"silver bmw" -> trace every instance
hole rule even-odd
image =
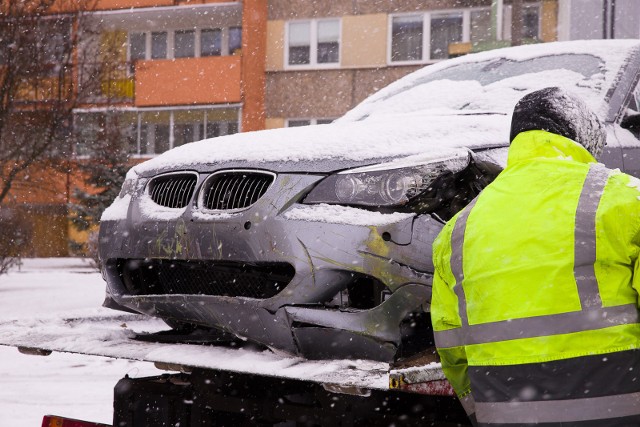
[[[608,143],[603,162],[636,175],[640,170],[640,120],[638,115],[639,41],[591,41],[542,44],[497,50],[464,56],[425,67],[383,89],[332,124],[244,133],[197,142],[179,147],[130,169],[120,194],[101,218],[99,249],[107,285],[106,306],[160,317],[178,331],[205,330],[223,339],[244,339],[281,351],[310,358],[362,358],[389,361],[420,353],[433,346],[429,315],[432,276],[431,243],[444,224],[492,181],[505,165],[511,112],[516,102],[527,92],[558,85],[584,98],[608,126]]]

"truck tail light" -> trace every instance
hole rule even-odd
[[[110,425],[97,423],[78,420],[56,416],[47,415],[43,417],[42,427],[111,427]]]

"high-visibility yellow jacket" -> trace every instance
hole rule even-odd
[[[640,405],[640,327],[638,313],[640,234],[640,181],[617,170],[612,171],[597,163],[587,150],[570,139],[543,131],[528,131],[518,135],[511,144],[506,168],[472,203],[448,222],[434,243],[434,275],[431,313],[436,343],[445,373],[469,414],[476,413],[479,423],[555,422],[559,420],[570,423],[598,418],[605,405],[620,405],[619,416],[639,416]],[[563,399],[577,402],[564,415],[543,404]]]

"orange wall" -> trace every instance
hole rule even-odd
[[[174,6],[187,5],[200,4],[219,3],[232,2],[235,0],[180,0],[176,1],[170,0],[97,0],[97,5],[96,9],[113,9],[134,8],[143,7],[166,6]]]
[[[151,106],[180,105],[222,103],[233,103],[241,101],[241,58],[237,56],[222,56],[218,57],[186,58],[175,60],[160,60],[140,61],[136,63],[135,94],[135,105],[140,107]]]
[[[242,45],[242,57],[243,61],[242,74],[243,105],[242,116],[242,131],[249,131],[265,129],[265,101],[267,25],[267,1],[261,0],[243,0]]]
[[[61,12],[71,12],[81,10],[106,10],[150,7],[167,6],[178,6],[198,4],[220,3],[233,2],[238,0],[147,0],[146,0],[55,0],[49,11],[56,13]]]

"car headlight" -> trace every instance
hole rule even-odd
[[[440,176],[454,174],[465,169],[471,162],[471,153],[464,149],[460,149],[425,155],[418,155],[395,161],[340,172],[329,176],[320,182],[304,199],[304,203],[326,203],[384,207],[399,206],[404,205],[420,195],[433,189],[433,185]]]

